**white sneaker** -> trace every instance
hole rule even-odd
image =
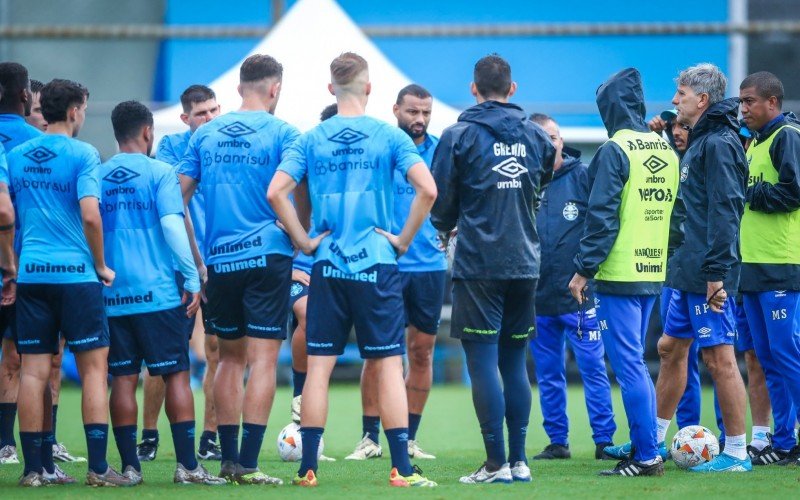
[[[12,445],[6,445],[0,449],[0,464],[20,464],[19,459],[17,454],[16,447]]]
[[[517,461],[511,468],[511,473],[513,481],[530,482],[532,479],[531,473],[530,469],[526,463],[522,461]]]
[[[488,471],[485,464],[468,476],[464,476],[460,478],[459,482],[463,484],[477,484],[500,483],[511,484],[513,480],[510,467],[508,463],[504,463],[501,468],[493,472]]]
[[[292,421],[300,426],[301,418],[301,409],[302,395],[298,395],[292,399],[291,405],[291,409]]]
[[[437,458],[434,455],[427,453],[421,449],[418,441],[414,440],[408,440],[408,454],[411,459],[433,459]]]
[[[336,460],[336,458],[325,456],[324,454],[320,454],[318,461],[322,461],[335,462]]]
[[[133,466],[129,465],[123,471],[122,475],[130,480],[132,486],[140,485],[143,481],[143,476],[141,471],[137,471]]]
[[[372,458],[377,458],[382,456],[382,449],[380,445],[371,440],[367,434],[365,434],[361,441],[357,445],[353,453],[345,457],[346,460],[366,460]]]
[[[194,470],[187,470],[182,464],[178,463],[174,475],[173,481],[177,484],[199,484],[211,486],[222,485],[228,484],[226,480],[210,473],[204,468],[202,464],[198,464],[198,467]]]
[[[61,443],[56,443],[52,445],[54,459],[63,462],[86,462],[86,458],[77,456],[72,456],[67,450],[65,446]]]

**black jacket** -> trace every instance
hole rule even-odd
[[[684,240],[669,260],[667,283],[674,289],[705,295],[707,291],[707,282],[722,281],[729,295],[733,296],[738,288],[740,255],[738,242],[740,222],[744,207],[747,167],[744,150],[738,135],[738,99],[732,98],[713,104],[701,117],[689,134],[688,148],[681,161],[681,175],[680,198],[686,209],[683,226]]]
[[[536,298],[536,315],[556,316],[578,311],[579,306],[568,290],[568,285],[574,273],[573,257],[578,251],[589,200],[588,171],[587,165],[580,161],[580,151],[564,148],[562,167],[554,172],[552,181],[544,191],[536,220],[537,229],[541,242],[541,267]]]
[[[588,278],[594,277],[600,266],[607,258],[619,232],[620,226],[619,214],[622,192],[630,173],[629,159],[617,144],[609,141],[601,145],[589,166],[588,172],[590,191],[589,204],[579,252],[573,261],[578,273]],[[641,132],[650,132],[645,120],[644,96],[639,71],[630,67],[614,75],[598,89],[596,99],[600,114],[610,138],[620,130],[626,129]],[[594,287],[597,292],[624,295],[659,295],[662,282],[614,282],[597,280]]]
[[[800,133],[784,129],[774,138],[769,151],[773,164],[778,172],[779,184],[758,182],[746,189],[746,199],[750,204],[749,209],[768,213],[789,212],[800,209]],[[742,263],[740,289],[745,292],[784,290],[800,290],[800,264],[762,264]],[[800,126],[799,122],[793,113],[786,113],[777,122],[767,126],[767,129],[755,133],[758,140],[765,141],[781,127],[789,123]]]
[[[539,240],[536,229],[535,212],[541,187],[550,179],[556,151],[542,128],[528,120],[523,110],[518,105],[487,101],[467,109],[460,115],[457,123],[445,130],[435,151],[431,170],[438,189],[438,196],[431,213],[431,222],[439,231],[449,231],[458,225],[458,235],[454,261],[453,278],[458,279],[533,279],[539,277]]]

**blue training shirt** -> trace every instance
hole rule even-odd
[[[30,140],[12,150],[8,155],[11,183],[11,188],[15,194],[17,211],[20,221],[22,248],[20,257],[18,282],[26,283],[66,284],[98,281],[93,259],[84,234],[79,200],[85,197],[100,198],[99,174],[100,160],[97,150],[89,144],[62,135],[46,134]]]
[[[247,260],[270,254],[293,255],[293,249],[288,235],[276,225],[276,216],[266,198],[267,188],[279,163],[299,134],[296,128],[264,111],[235,111],[219,117],[197,129],[190,139],[186,152],[178,167],[178,172],[193,178],[203,185],[203,207],[206,222],[205,247],[206,264],[212,265]]]
[[[104,300],[108,316],[118,316],[153,312],[174,308],[180,305],[181,298],[176,283],[172,253],[161,227],[161,218],[171,214],[184,214],[184,208],[178,178],[173,166],[140,154],[118,153],[100,167],[103,200],[101,204],[107,265],[116,271],[116,277],[111,288],[104,288]]]
[[[159,143],[156,153],[155,158],[173,166],[177,166],[185,153],[192,134],[189,130],[185,132],[168,135],[163,137]],[[205,249],[204,244],[206,223],[203,202],[202,184],[199,184],[188,206],[194,229],[196,242],[201,255],[205,254]]]
[[[6,153],[10,152],[13,148],[29,140],[44,135],[40,130],[28,124],[23,117],[16,114],[0,114],[0,141]],[[15,237],[14,250],[19,255],[21,248],[21,239],[19,235],[19,217],[17,216],[15,223]],[[12,202],[16,208],[15,196],[12,191],[11,196]]]
[[[10,182],[9,179],[9,173],[8,166],[6,158],[5,150],[0,150],[0,183],[4,183],[8,186]]]
[[[297,182],[307,177],[312,208],[313,226],[320,232],[330,230],[331,234],[322,241],[315,255],[315,262],[327,260],[342,272],[349,274],[358,273],[376,264],[397,264],[396,252],[387,239],[375,231],[376,227],[391,231],[394,201],[393,177],[396,169],[404,178],[409,168],[423,161],[409,136],[398,128],[368,116],[347,117],[336,115],[300,137],[279,167]]]
[[[17,146],[33,138],[43,135],[41,131],[25,122],[24,118],[16,114],[0,114],[0,142],[7,153]]]
[[[437,231],[433,226],[429,217],[427,217],[411,244],[407,252],[398,259],[398,264],[400,272],[420,272],[443,271],[447,269],[447,263],[444,249],[439,240]],[[402,230],[408,217],[413,200],[416,193],[413,187],[399,171],[395,171],[394,180],[395,192],[393,234],[399,234]],[[417,151],[429,168],[433,158],[433,154],[439,141],[438,138],[426,134],[425,141],[417,146]]]

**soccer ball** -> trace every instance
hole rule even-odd
[[[293,422],[283,428],[278,435],[277,444],[278,454],[283,461],[292,462],[300,461],[302,457],[302,441],[300,431],[300,426]],[[318,452],[318,458],[322,453],[324,445],[323,439],[321,437]]]
[[[720,450],[718,441],[715,435],[709,429],[699,425],[694,425],[685,427],[677,432],[672,441],[670,449],[670,454],[673,460],[679,468],[685,469],[699,465],[711,460],[719,454]]]

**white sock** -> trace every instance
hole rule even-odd
[[[650,460],[646,460],[641,462],[640,463],[647,466],[652,465],[661,461],[660,455]]]
[[[747,457],[746,448],[746,434],[731,436],[726,434],[725,439],[725,448],[723,453],[733,457],[739,460],[743,460]]]
[[[659,418],[657,416],[657,442],[659,443],[664,442],[666,437],[667,431],[671,424],[671,420]]]
[[[768,439],[767,434],[771,432],[771,428],[768,426],[752,426],[752,439],[750,445],[754,447],[760,451],[764,448],[770,444]]]

